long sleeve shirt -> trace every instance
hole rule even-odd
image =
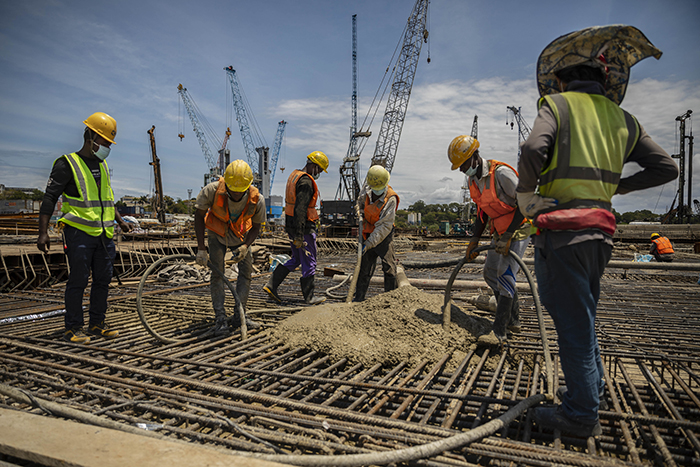
[[[380,217],[374,225],[374,229],[370,234],[364,244],[367,249],[373,248],[380,244],[391,232],[394,226],[395,216],[397,205],[396,197],[392,196],[385,203],[380,213]],[[364,209],[366,197],[369,196],[371,201],[372,192],[371,188],[367,188],[365,192],[358,197],[358,204],[362,212]],[[378,200],[383,200],[387,195],[386,190]]]
[[[70,164],[63,156],[55,161],[48,180],[43,200],[40,209],[40,214],[51,215],[60,196],[64,193],[71,197],[78,197],[79,193]],[[100,162],[97,158],[80,156],[90,170],[99,189],[101,180],[100,166]]]

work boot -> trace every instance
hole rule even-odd
[[[90,337],[86,336],[81,329],[66,329],[63,337],[66,341],[79,344],[88,344],[90,341]]]
[[[602,391],[599,395],[599,410],[607,411],[609,408],[608,404],[605,398],[605,391]],[[564,396],[567,391],[567,386],[560,386],[557,390],[556,394],[559,400],[563,403]]]
[[[394,290],[398,287],[397,277],[395,275],[391,275],[386,273],[384,275],[384,291],[387,292]]]
[[[559,429],[562,433],[585,438],[602,434],[602,429],[598,419],[594,422],[584,422],[571,419],[565,415],[561,405],[554,407],[539,407],[534,409],[533,414],[533,420],[541,427],[552,429]]]
[[[214,326],[212,330],[213,334],[217,337],[226,335],[230,334],[230,330],[227,323],[225,311],[215,311],[215,321]]]
[[[306,277],[301,277],[301,287],[303,296],[306,303],[310,305],[316,305],[322,303],[327,299],[324,297],[314,297],[314,284],[315,276],[312,276]]]
[[[240,317],[238,312],[236,311],[230,321],[231,328],[235,330],[241,327]],[[259,323],[251,319],[246,315],[245,319],[247,330],[251,330],[259,328],[263,326]]]
[[[512,300],[512,307],[511,309],[510,320],[508,324],[508,330],[514,333],[521,333],[521,325],[519,317],[520,316],[519,309],[519,303],[518,296],[516,291]]]
[[[500,295],[498,299],[496,314],[494,320],[493,327],[493,331],[497,338],[502,341],[506,340],[506,328],[508,323],[510,322],[511,312],[513,305],[513,299],[505,295]]]
[[[90,324],[88,327],[88,334],[102,337],[106,339],[113,339],[119,336],[119,331],[110,328],[110,326],[106,324],[104,320],[100,323],[95,325]]]
[[[279,303],[283,302],[282,301],[277,292],[277,289],[282,282],[290,272],[289,270],[281,264],[278,264],[274,270],[267,283],[263,288],[264,291],[268,293],[269,296]]]

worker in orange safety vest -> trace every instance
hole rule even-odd
[[[668,238],[657,233],[651,233],[651,240],[652,243],[649,254],[653,255],[657,262],[672,262],[674,258],[674,250],[672,244]]]

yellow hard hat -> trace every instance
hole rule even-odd
[[[369,187],[375,190],[379,190],[384,188],[388,183],[390,178],[390,174],[383,166],[379,165],[374,165],[369,168],[367,175],[367,183]]]
[[[96,112],[83,121],[86,126],[106,140],[113,144],[116,144],[114,140],[117,133],[117,127],[116,120],[108,114],[101,112]]]
[[[244,192],[249,188],[253,180],[253,173],[249,165],[244,161],[239,159],[230,163],[227,167],[224,174],[224,179],[227,186],[231,191],[238,192]]]
[[[307,156],[308,160],[316,164],[323,169],[323,171],[327,173],[327,169],[329,165],[329,161],[327,156],[323,152],[319,151],[314,151]]]
[[[659,237],[660,237],[660,234],[658,233],[652,233],[650,238],[653,240],[654,238]]]
[[[452,163],[451,170],[456,170],[469,159],[470,159],[476,150],[480,147],[480,143],[474,137],[466,135],[460,135],[452,140],[448,149],[448,157],[451,163]]]

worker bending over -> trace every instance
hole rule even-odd
[[[304,168],[294,170],[290,175],[287,181],[285,197],[285,229],[291,241],[291,248],[292,258],[285,263],[276,267],[267,283],[263,288],[274,300],[281,302],[277,289],[287,275],[301,265],[302,270],[301,283],[301,288],[304,299],[307,304],[314,305],[325,301],[325,297],[314,297],[314,284],[316,268],[317,251],[316,242],[316,226],[319,216],[316,206],[319,192],[315,181],[320,175],[322,171],[327,173],[329,161],[326,155],[320,151],[314,151],[307,156],[307,162]]]
[[[381,258],[382,268],[384,276],[384,291],[388,292],[397,288],[397,271],[396,260],[393,247],[394,221],[400,198],[388,183],[390,178],[389,172],[380,165],[374,165],[368,170],[366,180],[367,186],[358,198],[356,207],[357,217],[363,219],[362,235],[363,239],[361,264],[356,286],[354,301],[359,302],[364,300],[370,281],[375,271],[377,257]]]
[[[238,276],[236,282],[236,293],[244,309],[247,304],[253,268],[253,261],[250,247],[258,236],[266,219],[265,201],[256,187],[252,186],[253,174],[248,164],[242,160],[235,160],[228,165],[223,176],[218,181],[207,184],[196,197],[195,230],[198,246],[196,263],[206,268],[208,259],[222,274],[226,268],[224,260],[227,249],[231,249],[233,262],[238,264]],[[215,318],[214,334],[218,336],[230,333],[224,306],[225,298],[224,279],[212,271],[210,285],[210,289]],[[235,313],[231,323],[234,330],[241,326],[239,313]],[[247,329],[255,329],[260,325],[246,318]],[[208,231],[209,256],[204,243],[205,226]]]
[[[678,168],[668,154],[646,134],[636,118],[619,107],[629,78],[629,67],[645,56],[662,54],[636,28],[618,25],[590,28],[560,37],[547,46],[538,59],[539,110],[530,135],[521,148],[517,193],[519,208],[539,230],[534,238],[536,275],[541,301],[553,319],[557,331],[560,361],[566,381],[566,390],[561,391],[562,404],[555,407],[536,408],[532,418],[541,426],[582,437],[596,436],[602,432],[597,411],[605,388],[604,373],[595,328],[596,310],[600,292],[600,279],[611,256],[616,225],[611,203],[613,195],[626,193],[667,183],[678,176]],[[622,179],[623,164],[635,161],[643,170]],[[601,48],[607,50],[605,58],[600,55]],[[630,56],[616,56],[631,50]]]
[[[653,255],[657,262],[672,262],[674,258],[674,250],[672,244],[668,238],[657,233],[651,233],[651,240],[652,243],[649,254]]]
[[[518,184],[518,174],[510,165],[494,160],[485,160],[481,158],[478,150],[480,143],[474,137],[462,135],[454,138],[448,149],[448,156],[454,170],[458,169],[467,175],[470,194],[478,209],[477,216],[466,254],[473,260],[479,255],[472,251],[478,247],[479,240],[490,220],[491,245],[496,248],[488,252],[483,270],[484,279],[493,291],[497,301],[497,307],[492,333],[501,343],[507,339],[507,330],[520,333],[519,303],[516,285],[516,276],[519,270],[519,265],[509,252],[515,253],[518,257],[522,257],[529,243],[530,225],[518,209],[515,190]]]
[[[37,248],[47,254],[50,248],[48,225],[59,196],[63,195],[62,216],[57,223],[64,228],[62,232],[70,271],[65,291],[65,324],[64,339],[74,343],[87,344],[91,340],[82,330],[84,323],[83,294],[92,273],[92,283],[90,297],[88,334],[111,339],[118,337],[118,331],[113,329],[105,322],[109,285],[113,275],[113,263],[116,253],[113,237],[115,220],[125,233],[131,229],[115,209],[109,169],[105,161],[116,136],[117,128],[115,119],[105,113],[98,112],[91,115],[83,122],[86,126],[83,135],[84,143],[79,151],[59,157],[54,163],[40,209]]]

